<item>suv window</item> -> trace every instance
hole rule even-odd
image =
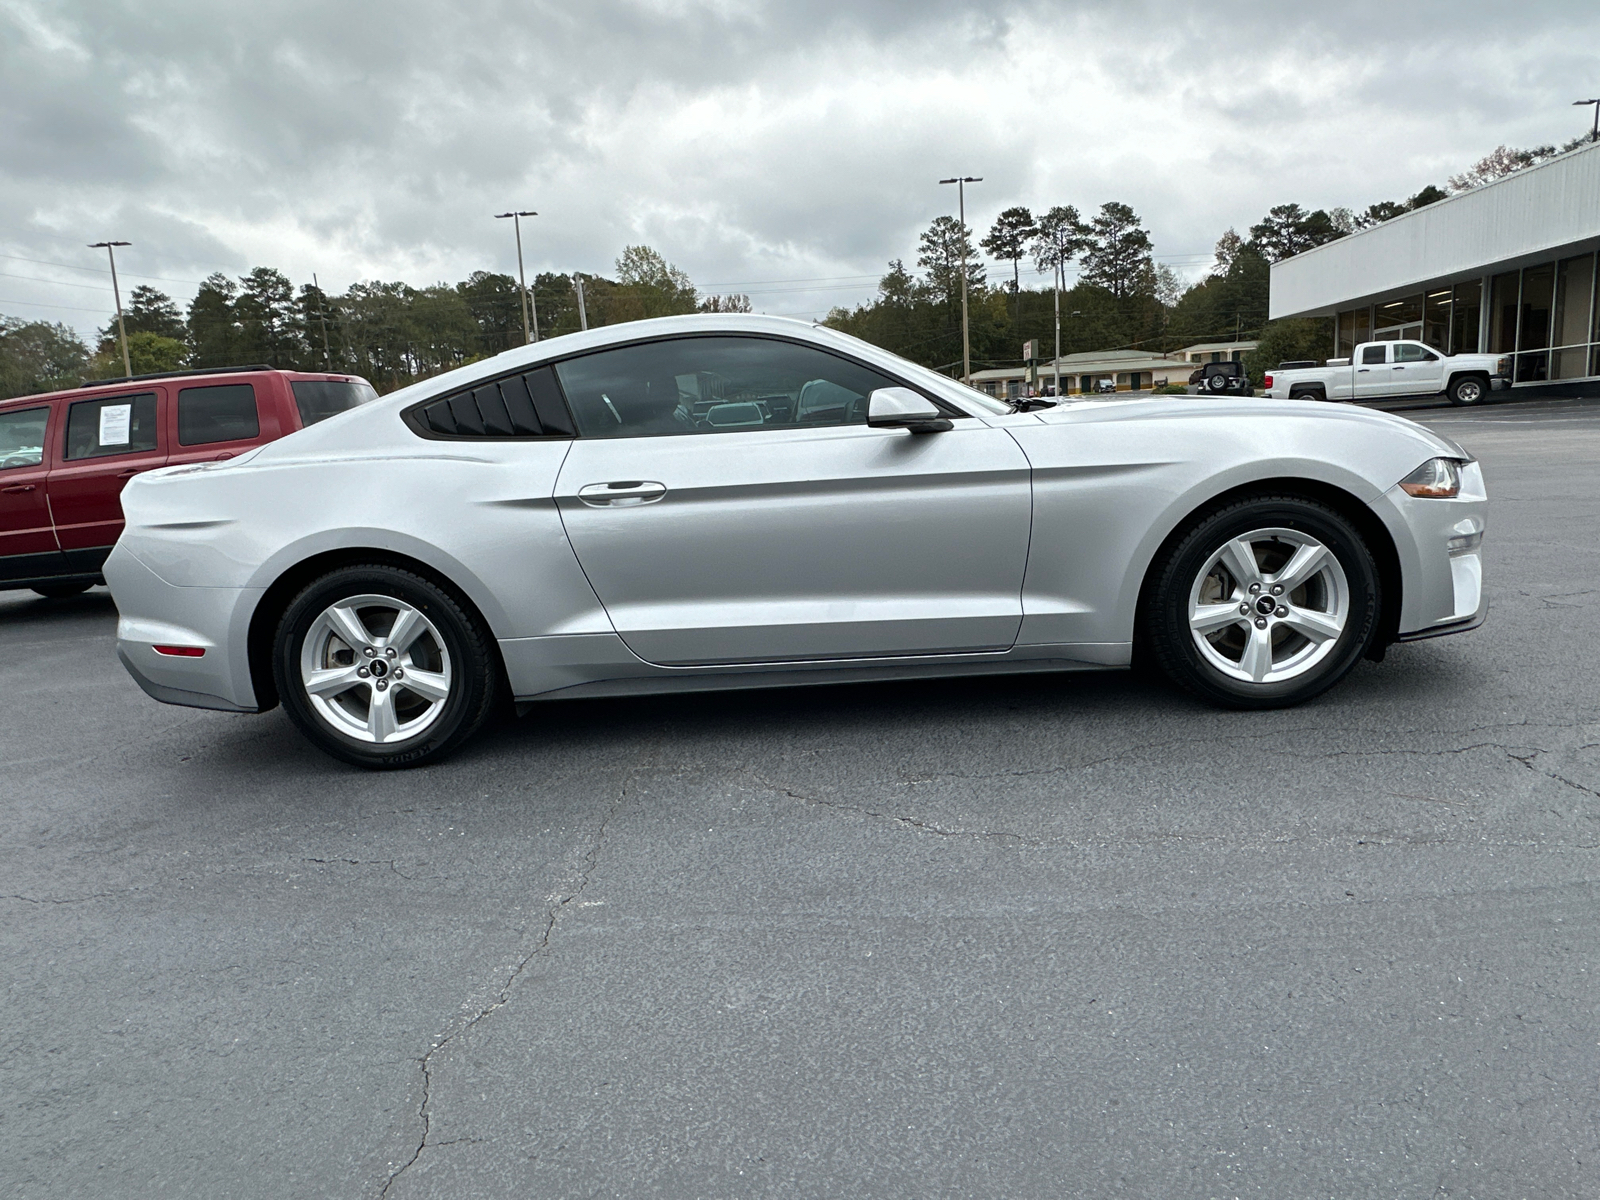
[[[556,370],[582,437],[617,437],[730,432],[772,427],[801,428],[865,423],[868,395],[875,389],[897,385],[894,379],[812,347],[760,337],[712,336],[673,339],[597,352],[557,364]]]
[[[1386,353],[1387,347],[1383,345],[1369,345],[1362,350],[1362,365],[1382,364],[1386,362]]]
[[[157,450],[157,398],[154,392],[75,402],[70,405],[67,424],[65,458],[71,460]]]
[[[0,412],[0,470],[40,465],[43,460],[44,441],[49,412],[48,406]]]
[[[178,440],[181,445],[188,446],[256,438],[261,433],[254,388],[246,383],[188,388],[179,391],[177,404],[178,420]]]
[[[1394,359],[1396,363],[1437,361],[1439,356],[1421,344],[1404,342],[1396,344],[1394,348]]]
[[[291,387],[302,425],[309,426],[333,416],[376,399],[377,393],[371,384],[365,381],[303,381],[292,381]]]

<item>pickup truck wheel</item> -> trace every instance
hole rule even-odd
[[[1487,382],[1482,376],[1474,375],[1460,376],[1452,382],[1448,394],[1452,403],[1459,406],[1473,405],[1482,401],[1488,392]]]
[[[276,633],[273,650],[274,681],[287,713],[304,734],[326,753],[358,766],[380,769],[419,766],[445,756],[479,728],[490,713],[498,688],[499,675],[492,637],[453,597],[429,580],[392,566],[374,564],[338,569],[312,582],[288,605]]]
[[[1289,398],[1310,401],[1326,401],[1326,394],[1324,389],[1316,387],[1301,387],[1292,392]]]
[[[1157,562],[1142,619],[1154,659],[1175,683],[1214,705],[1244,709],[1280,708],[1308,700],[1335,684],[1357,663],[1371,642],[1379,616],[1379,584],[1373,556],[1357,530],[1339,513],[1314,501],[1292,496],[1264,495],[1247,498],[1201,516]]]

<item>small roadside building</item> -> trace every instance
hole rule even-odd
[[[1036,382],[1029,385],[1029,370],[1023,367],[997,368],[972,372],[970,383],[981,391],[1001,399],[1018,399],[1028,394],[1053,395],[1058,360],[1062,395],[1094,394],[1103,390],[1140,391],[1165,384],[1186,384],[1195,364],[1177,356],[1159,355],[1140,350],[1109,350],[1066,355],[1057,360],[1041,360],[1032,373]],[[1104,388],[1103,380],[1110,380],[1110,389]]]
[[[1260,343],[1256,340],[1234,340],[1236,341],[1200,343],[1177,351],[1176,355],[1193,364],[1230,361],[1243,362],[1246,355],[1257,348]]]
[[[1600,388],[1600,305],[1596,298],[1597,255],[1600,251],[1600,143],[1590,145],[1307,251],[1271,266],[1269,317],[1333,317],[1330,356],[1347,357],[1360,342],[1383,339],[1420,339],[1445,353],[1482,352],[1514,355],[1513,386],[1589,394]]]

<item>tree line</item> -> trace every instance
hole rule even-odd
[[[1257,377],[1282,359],[1323,359],[1333,339],[1326,320],[1267,322],[1270,264],[1547,160],[1582,144],[1582,138],[1560,147],[1499,148],[1442,187],[1430,184],[1406,199],[1373,203],[1359,214],[1343,208],[1306,210],[1294,202],[1273,207],[1243,235],[1230,228],[1218,238],[1209,274],[1188,287],[1157,258],[1140,216],[1124,202],[1107,202],[1085,218],[1073,205],[1055,205],[1037,216],[1023,205],[1004,209],[980,241],[956,217],[940,216],[918,237],[914,271],[901,258],[891,261],[871,302],[833,309],[823,322],[935,369],[958,374],[961,357],[961,275],[967,273],[973,368],[1019,365],[1024,341],[1034,340],[1043,359],[1054,349],[1054,289],[1061,288],[1062,353],[1136,347],[1162,353],[1200,341],[1261,340],[1246,364]],[[134,288],[124,312],[133,373],[252,364],[361,374],[384,392],[519,345],[523,342],[522,292],[511,275],[477,270],[461,282],[417,288],[401,282],[359,282],[336,296],[265,266],[236,279],[216,273],[202,283],[184,313],[170,296],[145,284]],[[700,295],[686,274],[648,246],[629,246],[617,260],[614,276],[538,273],[529,289],[541,338],[579,330],[579,281],[590,327],[690,312],[751,311],[744,295]],[[114,321],[99,333],[93,350],[67,325],[0,318],[0,397],[30,394],[124,374]],[[1021,285],[1023,261],[1052,278],[1049,288]],[[981,250],[1010,273],[993,285]]]

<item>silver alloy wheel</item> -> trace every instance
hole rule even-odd
[[[1303,676],[1331,654],[1348,622],[1351,594],[1343,567],[1329,548],[1306,533],[1284,528],[1263,528],[1232,539],[1215,550],[1198,573],[1190,591],[1188,617],[1193,639],[1202,659],[1227,676],[1246,683],[1273,684]]]
[[[452,688],[452,667],[445,643],[436,627],[418,609],[393,597],[367,593],[342,599],[323,610],[308,628],[300,653],[301,679],[311,707],[330,727],[352,738],[374,744],[394,743],[411,738],[433,725],[442,713]]]
[[[1456,388],[1456,398],[1460,403],[1467,404],[1475,403],[1482,397],[1483,391],[1481,383],[1475,379],[1467,379],[1458,384]]]

